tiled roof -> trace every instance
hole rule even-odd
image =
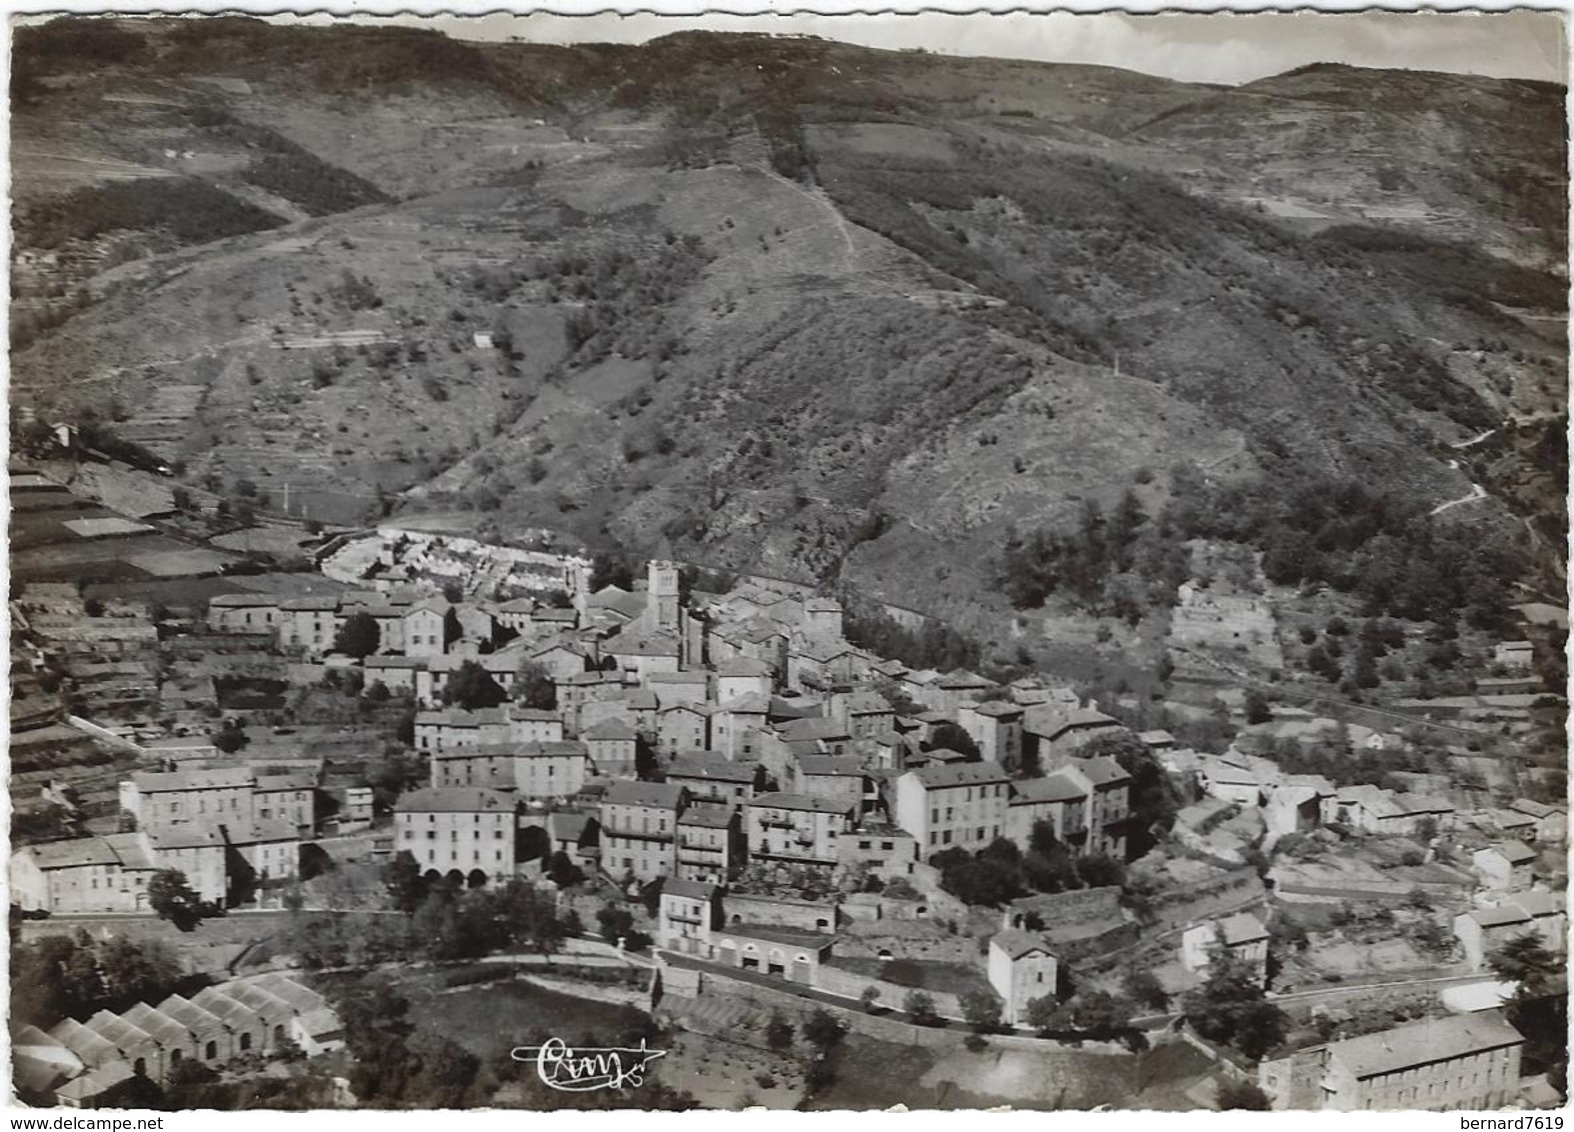
[[[639,734],[628,722],[615,717],[601,720],[582,731],[581,738],[585,740],[636,740]]]
[[[732,824],[735,810],[726,804],[699,802],[688,807],[678,821],[679,826],[696,826],[708,828],[726,828]]]
[[[1359,1079],[1391,1073],[1412,1067],[1451,1060],[1524,1043],[1524,1037],[1500,1015],[1491,1011],[1426,1020],[1332,1043],[1327,1047],[1331,1057],[1336,1058]]]
[[[671,810],[676,808],[684,791],[680,785],[642,781],[618,780],[609,789],[603,799],[605,805],[641,805]]]
[[[777,792],[768,794],[758,795],[746,804],[752,809],[781,809],[844,814],[856,808],[856,803],[805,794],[784,792]]]
[[[1017,929],[1008,929],[1000,932],[991,938],[991,945],[998,947],[1008,955],[1013,961],[1035,952],[1052,954],[1048,942],[1039,934]]]
[[[1230,916],[1220,921],[1220,926],[1226,946],[1234,946],[1268,938],[1268,931],[1257,918],[1249,913],[1241,912]]]
[[[703,900],[710,900],[717,890],[717,885],[668,876],[663,882],[661,891],[663,896],[672,896],[690,899]]]
[[[1112,758],[1105,756],[1099,756],[1093,758],[1078,760],[1075,765],[1088,780],[1096,787],[1112,785],[1129,780],[1131,776]]]
[[[132,780],[140,794],[173,791],[218,789],[249,789],[254,785],[255,775],[249,768],[221,768],[213,769],[166,772],[137,772],[132,775]]]
[[[1012,784],[1013,792],[1012,805],[1025,805],[1066,802],[1085,799],[1088,793],[1069,776],[1057,772],[1041,778],[1020,780]]]
[[[669,781],[676,778],[686,778],[728,782],[753,783],[759,774],[759,765],[754,762],[735,762],[720,758],[710,759],[677,759],[669,765],[665,773]]]
[[[528,758],[553,757],[576,757],[587,758],[589,754],[588,746],[579,740],[558,740],[560,741],[530,742],[522,744],[517,748],[517,757]]]
[[[816,775],[850,777],[863,777],[864,771],[859,759],[847,756],[812,755],[800,755],[796,760],[799,771],[805,775]]]
[[[402,795],[394,805],[395,812],[459,812],[463,813],[508,812],[514,810],[515,802],[513,795],[486,788],[456,787],[425,788]]]
[[[906,772],[914,777],[927,789],[943,788],[1010,781],[1007,772],[995,762],[986,761],[977,763],[957,763],[945,764],[931,763]]]
[[[82,837],[27,846],[23,851],[31,857],[37,867],[43,870],[83,867],[99,867],[120,865],[120,857],[103,837]]]

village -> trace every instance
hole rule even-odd
[[[121,923],[175,925],[175,947],[202,988],[87,1016],[30,1019],[15,1036],[19,1086],[31,1103],[94,1107],[192,1076],[192,1061],[230,1076],[347,1057],[346,1024],[310,970],[379,965],[361,940],[324,956],[211,935],[220,927],[333,914],[396,918],[524,889],[560,925],[514,973],[564,950],[584,977],[627,979],[623,997],[696,1045],[726,1043],[732,1058],[672,1069],[690,1095],[719,1103],[789,1105],[827,1084],[781,1063],[791,1022],[830,1016],[847,1049],[883,1042],[1020,1067],[999,1097],[1054,1107],[1035,1066],[1072,1053],[1132,1069],[1158,1107],[1529,1108],[1560,1103],[1561,1067],[1506,1018],[1563,991],[1566,807],[1439,773],[1344,774],[1412,746],[1418,732],[1329,718],[1251,686],[1221,689],[1214,708],[1230,725],[1219,750],[1200,750],[1140,721],[1127,697],[1101,702],[1041,672],[1001,682],[972,671],[921,669],[851,643],[841,601],[795,583],[721,577],[658,557],[610,582],[588,555],[556,548],[506,549],[410,526],[322,536],[312,572],[245,578],[257,588],[213,594],[189,618],[131,600],[85,598],[71,583],[29,582],[12,589],[18,813],[10,870],[14,941],[85,931],[109,945]],[[1539,700],[1527,642],[1503,641],[1488,692]],[[1182,604],[1192,656],[1234,611],[1189,588]],[[1254,648],[1272,647],[1273,619],[1248,608]],[[41,706],[64,679],[74,690],[63,714]],[[1174,1064],[1162,1081],[1141,1067],[1163,1050]],[[333,1103],[355,1103],[346,1076],[333,1075]],[[549,985],[572,995],[576,990],[571,965]]]

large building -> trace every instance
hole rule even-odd
[[[745,806],[745,824],[748,852],[752,860],[785,864],[814,865],[835,868],[839,859],[839,839],[856,827],[861,808],[856,800],[826,798],[794,793],[771,793],[756,796]]]
[[[620,879],[627,874],[645,883],[674,872],[678,820],[688,803],[688,791],[678,784],[619,780],[612,785],[603,798],[601,813],[602,868],[610,876]]]
[[[168,772],[138,772],[119,784],[119,808],[133,817],[139,828],[152,830],[193,821],[229,821],[249,823],[254,816],[254,792],[258,778],[250,769],[242,767]]]
[[[1478,1110],[1499,1108],[1511,1102],[1518,1093],[1523,1036],[1497,1012],[1490,1011],[1423,1021],[1297,1051],[1288,1056],[1260,1063],[1259,1084],[1276,1109],[1323,1109],[1347,1111]]]
[[[127,833],[72,839],[22,847],[11,854],[9,876],[11,902],[27,910],[44,910],[59,914],[101,912],[147,912],[147,884],[157,867],[144,834]]]
[[[953,846],[975,852],[1006,833],[1011,779],[998,763],[969,763],[930,764],[906,771],[896,779],[895,823],[916,838],[920,854],[926,859]]]
[[[425,874],[443,876],[456,873],[471,883],[503,882],[514,875],[517,802],[513,793],[482,787],[431,787],[404,794],[394,805],[394,852],[410,851]]]

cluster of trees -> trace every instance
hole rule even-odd
[[[583,303],[565,319],[564,332],[569,351],[582,364],[592,364],[615,352],[627,357],[642,358],[663,345],[660,310],[678,298],[696,280],[710,258],[698,236],[669,233],[662,243],[641,254],[610,244],[591,250],[572,249],[532,262],[522,273],[524,278],[546,281],[550,299],[571,299]]]
[[[224,908],[213,902],[203,900],[190,885],[186,873],[177,869],[163,869],[155,872],[148,881],[147,892],[150,907],[161,918],[169,921],[183,932],[193,931],[204,919],[224,916]]]
[[[1389,616],[1408,620],[1452,622],[1458,610],[1476,627],[1492,630],[1503,625],[1514,582],[1524,575],[1530,558],[1519,537],[1482,540],[1476,532],[1439,523],[1418,506],[1353,480],[1328,476],[1313,469],[1298,469],[1282,483],[1210,484],[1193,465],[1178,465],[1172,472],[1172,499],[1165,516],[1180,538],[1203,537],[1258,545],[1264,550],[1263,571],[1272,582],[1288,585],[1320,584],[1361,598],[1366,616]]]
[[[291,153],[269,153],[253,161],[243,172],[244,179],[299,206],[311,216],[324,216],[387,200],[387,196],[373,184],[341,168],[327,163],[305,150]]]
[[[344,913],[299,913],[292,919],[292,948],[307,968],[320,969],[418,958],[438,962],[472,959],[497,952],[527,950],[550,956],[561,950],[563,940],[584,930],[574,912],[559,914],[554,898],[517,879],[497,888],[466,889],[448,882],[428,883],[410,853],[402,851],[384,870],[383,882],[393,908],[406,914],[401,917]],[[577,872],[571,863],[556,861],[565,880]]]
[[[77,189],[64,195],[40,199],[17,211],[18,242],[42,248],[57,248],[71,240],[91,240],[114,231],[161,229],[185,244],[199,244],[243,234],[276,228],[285,223],[281,218],[233,196],[202,179],[188,176],[120,181]]]
[[[11,955],[11,1008],[13,1020],[47,1029],[66,1016],[84,1020],[101,1009],[120,1012],[141,1001],[159,1002],[172,993],[191,989],[192,979],[186,975],[177,956],[158,941],[137,942],[121,936],[97,941],[80,928],[72,935],[49,935],[29,943],[13,944]]]
[[[450,1039],[423,1035],[417,1038],[409,1001],[385,980],[369,979],[356,985],[335,1004],[344,1026],[346,1049],[351,1054],[350,1088],[363,1105],[384,1108],[460,1108],[484,1104],[492,1092],[480,1075],[480,1059]]]
[[[941,870],[941,886],[948,892],[971,905],[997,906],[1034,892],[1054,892],[1125,883],[1124,864],[1102,854],[1073,855],[1056,837],[1052,825],[1042,820],[1034,824],[1026,854],[1012,841],[999,837],[975,854],[954,846],[935,855],[931,862]]]
[[[1134,860],[1144,855],[1173,824],[1174,818],[1187,799],[1183,798],[1181,788],[1160,766],[1152,751],[1132,734],[1117,734],[1096,737],[1080,749],[1079,756],[1085,758],[1110,757],[1131,776],[1127,830],[1127,858]]]
[[[999,587],[1016,608],[1036,608],[1057,591],[1069,594],[1090,611],[1136,624],[1148,609],[1173,605],[1178,585],[1189,575],[1189,554],[1183,542],[1175,538],[1165,522],[1150,522],[1134,492],[1129,488],[1107,513],[1094,501],[1085,499],[1075,529],[1059,531],[1040,529],[1025,537],[1010,531],[998,565]]]
[[[1184,1010],[1188,1020],[1199,1035],[1211,1041],[1232,1046],[1252,1060],[1257,1060],[1285,1040],[1288,1021],[1283,1011],[1268,1001],[1254,967],[1243,959],[1221,954],[1212,960],[1204,984],[1184,997]]]
[[[1329,779],[1335,786],[1374,785],[1387,789],[1404,790],[1404,783],[1393,777],[1395,772],[1426,772],[1434,768],[1425,752],[1411,747],[1379,752],[1367,749],[1353,750],[1347,737],[1342,742],[1305,744],[1290,738],[1276,739],[1262,751],[1263,756],[1277,763],[1288,773],[1320,775]]]
[[[935,620],[927,620],[919,631],[908,630],[880,608],[857,600],[845,601],[844,634],[849,643],[869,650],[880,656],[898,660],[914,669],[932,668],[943,672],[958,668],[975,669],[980,664],[981,650],[979,645],[950,626]]]
[[[1526,1074],[1545,1072],[1550,1083],[1561,1092],[1567,1091],[1568,1045],[1568,999],[1566,966],[1562,958],[1547,948],[1538,935],[1531,933],[1508,941],[1488,957],[1489,965],[1499,978],[1516,984],[1516,991],[1506,1007],[1506,1017],[1526,1038],[1522,1059],[1522,1072]]]

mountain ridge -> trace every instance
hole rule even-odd
[[[64,152],[100,162],[87,187],[168,179],[107,180],[115,161],[198,177],[219,192],[268,191],[248,179],[263,152],[282,159],[276,182],[323,214],[183,248],[164,224],[137,224],[59,243],[54,267],[21,270],[13,327],[19,395],[47,409],[116,404],[126,431],[219,482],[317,484],[316,517],[352,521],[399,508],[471,511],[476,524],[555,525],[591,542],[670,540],[679,553],[1005,613],[987,564],[1011,527],[1070,522],[1084,499],[1111,506],[1128,487],[1157,515],[1169,497],[1172,464],[1208,465],[1209,475],[1276,483],[1310,470],[1382,484],[1420,507],[1462,496],[1473,478],[1450,447],[1513,414],[1561,403],[1564,345],[1518,311],[1559,311],[1561,277],[1540,269],[1534,246],[1566,243],[1558,209],[1535,209],[1518,243],[1503,219],[1527,214],[1493,180],[1523,167],[1562,193],[1551,91],[1465,77],[1376,72],[1458,100],[1483,100],[1464,124],[1408,136],[1391,111],[1318,110],[1269,146],[1242,119],[1244,86],[1222,90],[1097,68],[876,51],[826,41],[700,35],[634,47],[440,43],[401,31],[135,25],[142,43],[84,73],[17,38],[24,87],[13,129],[27,153]],[[18,253],[47,249],[29,231],[84,176],[40,157],[18,162]],[[1316,148],[1317,131],[1354,113],[1377,150],[1342,164]],[[1135,143],[1116,124],[1174,101],[1166,138]],[[1548,497],[1510,484],[1482,510],[1509,524]],[[1300,83],[1325,100],[1347,70],[1314,68],[1245,85]],[[1503,167],[1449,169],[1450,153],[1503,139]],[[89,291],[60,328],[52,287]],[[943,579],[906,562],[921,534]],[[1299,169],[1326,200],[1303,200],[1285,185]],[[356,54],[357,66],[325,78],[322,61]],[[1378,184],[1385,161],[1402,162],[1405,184]],[[1395,216],[1369,214],[1351,201],[1391,199]],[[37,342],[19,338],[15,319],[38,316]],[[212,72],[232,42],[249,52]]]

